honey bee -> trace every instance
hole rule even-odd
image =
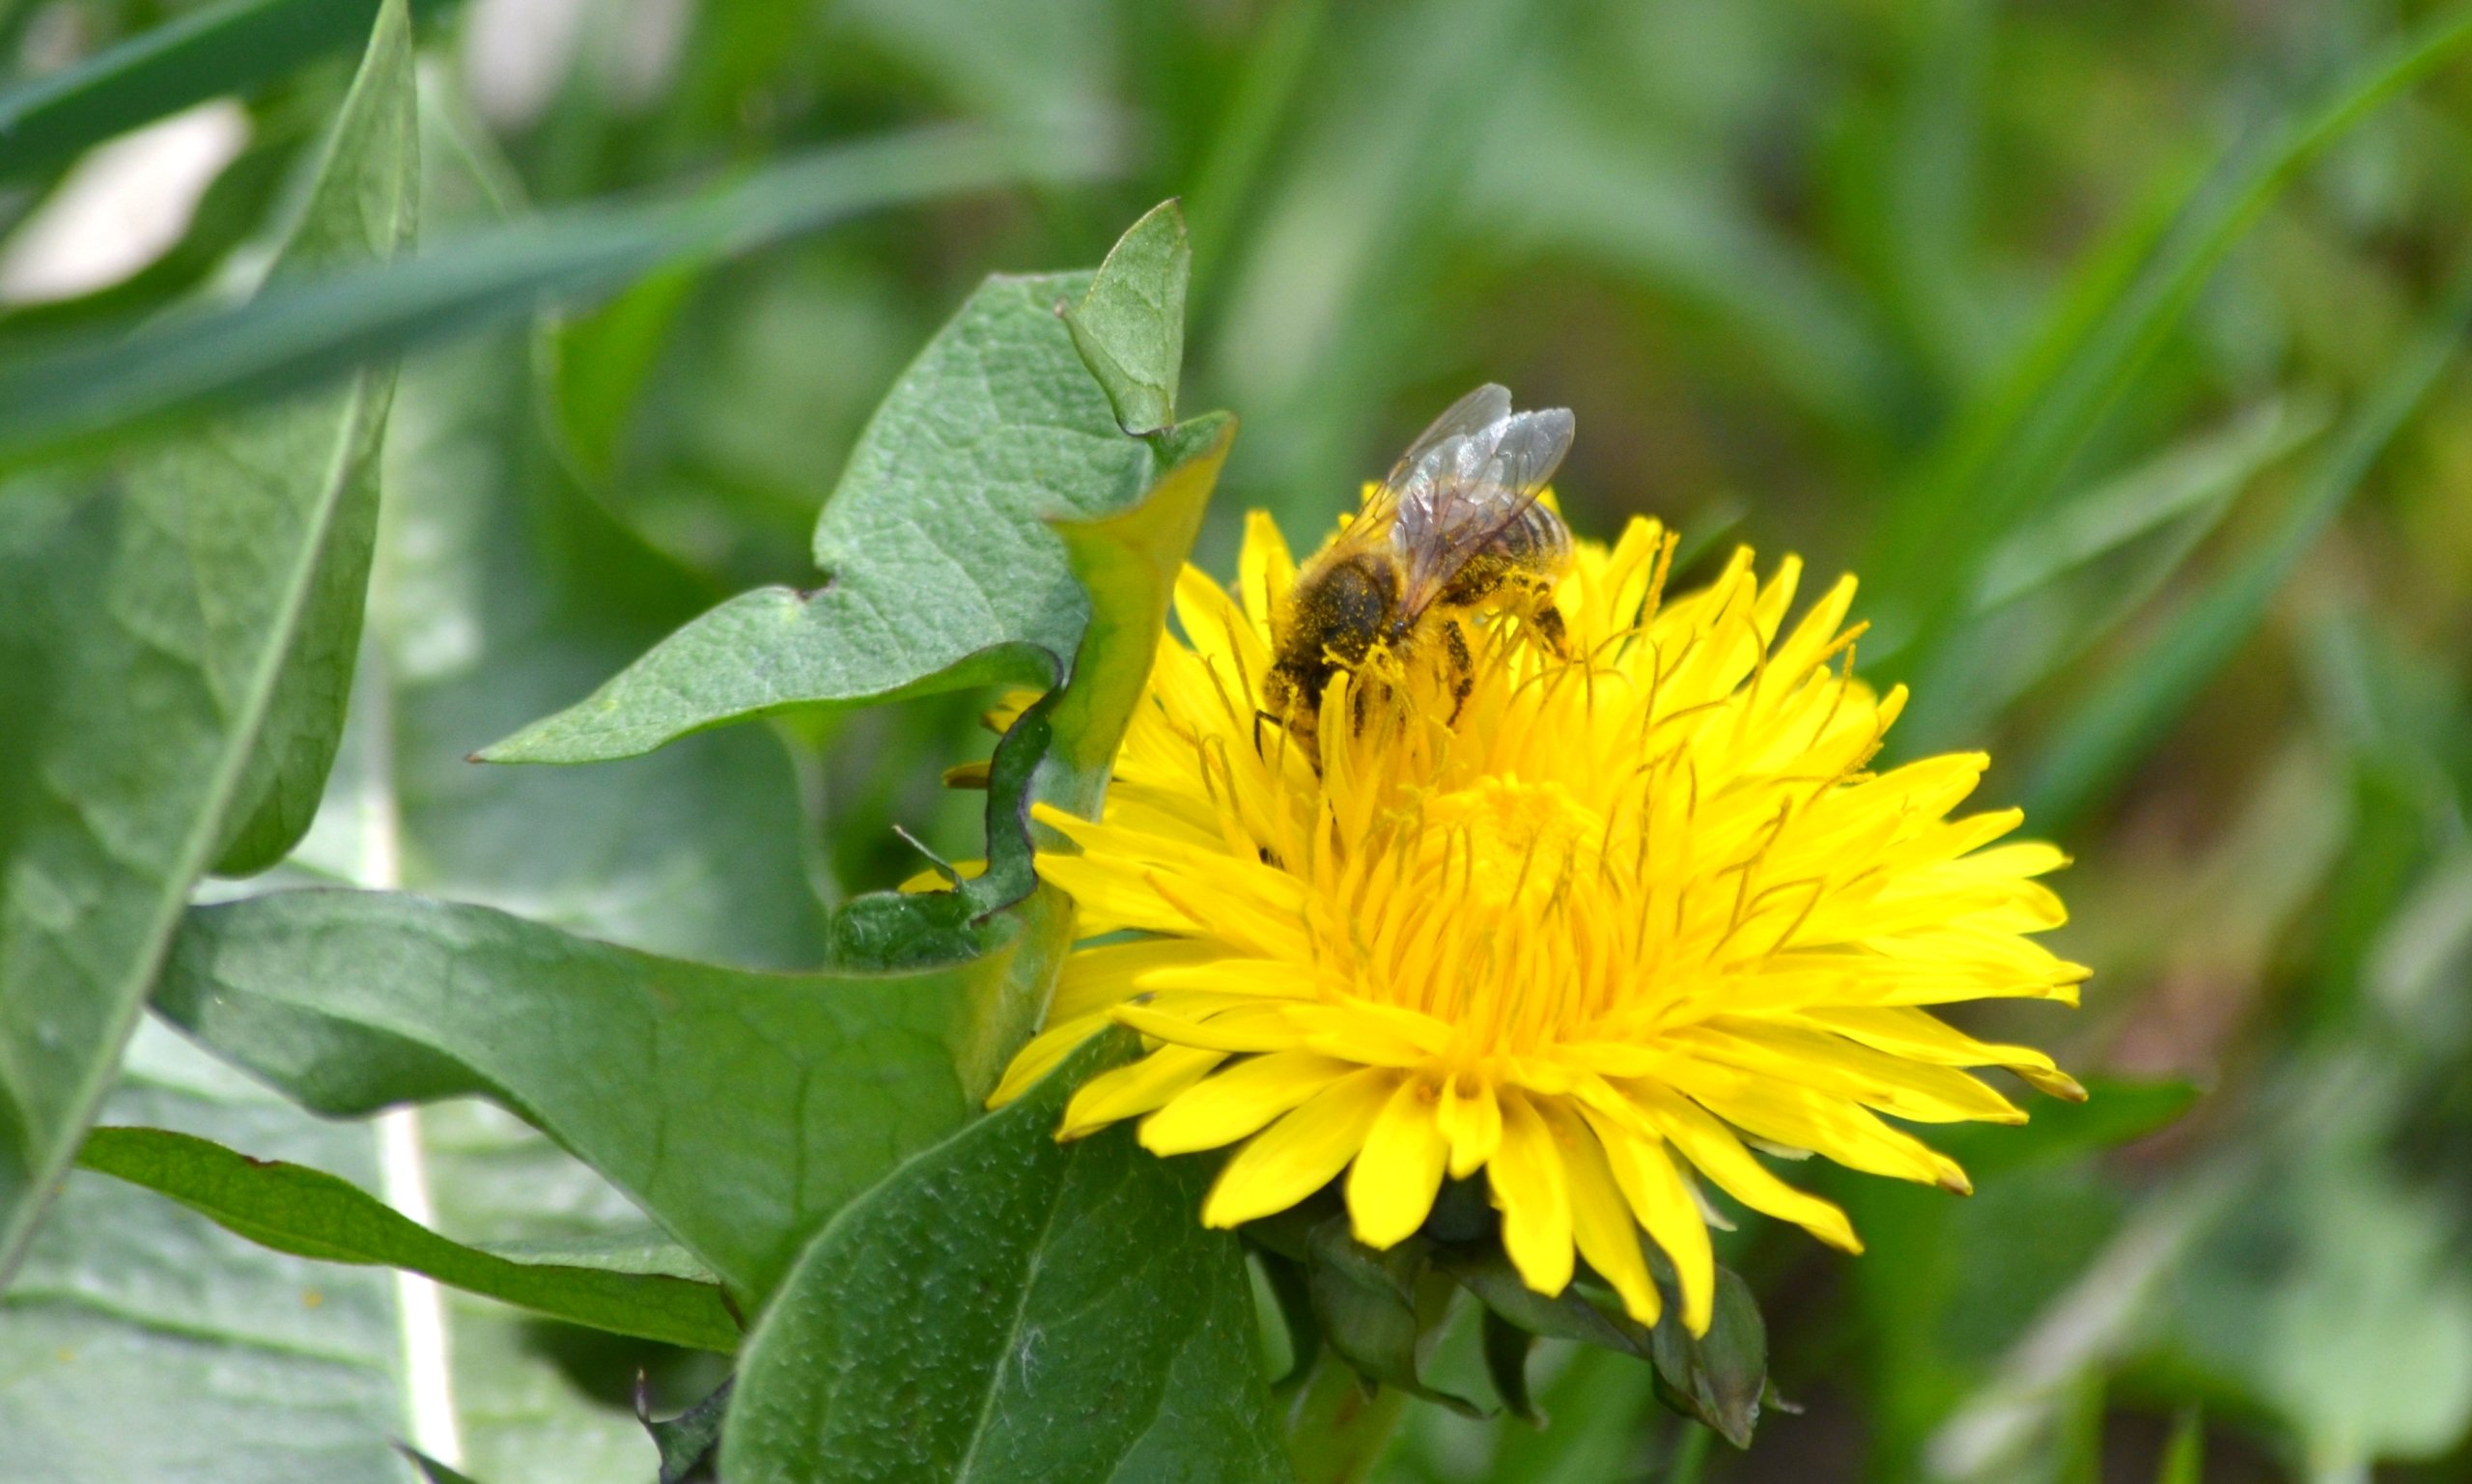
[[[1567,407],[1513,412],[1506,388],[1486,383],[1454,403],[1413,442],[1345,529],[1304,565],[1273,622],[1275,655],[1266,688],[1270,718],[1281,722],[1318,766],[1319,704],[1334,673],[1357,670],[1378,645],[1402,658],[1439,639],[1453,669],[1454,714],[1473,686],[1474,663],[1462,619],[1477,611],[1516,607],[1541,640],[1559,651],[1564,627],[1551,601],[1553,586],[1570,564],[1571,539],[1562,521],[1538,496],[1572,444],[1575,419]]]

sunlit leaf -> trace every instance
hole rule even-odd
[[[828,580],[812,592],[767,588],[732,599],[677,631],[585,700],[487,749],[490,761],[575,763],[636,755],[696,731],[794,707],[864,702],[992,684],[1054,685],[1079,642],[1089,606],[1048,519],[1095,518],[1132,503],[1156,481],[1160,461],[1145,442],[1125,437],[1053,306],[1084,291],[1087,275],[991,279],[924,350],[870,423],[816,529],[815,556]]]
[[[12,717],[0,757],[0,1078],[11,1109],[0,1151],[0,1271],[11,1265],[42,1196],[71,1158],[194,882],[230,848],[247,864],[306,824],[342,718],[376,507],[371,464],[384,414],[388,377],[372,371],[346,384],[120,457],[104,474],[28,477],[0,503],[0,713]],[[296,239],[321,260],[389,252],[409,228],[415,154],[409,26],[400,3],[384,10]]]

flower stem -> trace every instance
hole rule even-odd
[[[1288,1448],[1303,1484],[1362,1484],[1388,1443],[1405,1401],[1405,1392],[1387,1386],[1370,1395],[1355,1372],[1337,1357],[1325,1353],[1289,1406],[1286,1429]]]

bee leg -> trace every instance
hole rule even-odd
[[[1549,650],[1559,657],[1569,658],[1566,624],[1557,608],[1548,599],[1539,602],[1533,611],[1532,620],[1534,629]]]
[[[1451,618],[1444,627],[1444,635],[1453,673],[1451,688],[1453,705],[1446,725],[1455,725],[1475,686],[1475,663],[1465,632],[1458,618]]]

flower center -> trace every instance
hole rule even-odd
[[[1441,796],[1427,804],[1428,836],[1445,855],[1457,854],[1468,905],[1498,911],[1516,907],[1530,910],[1547,901],[1585,859],[1602,849],[1605,822],[1559,783],[1487,776],[1474,786]]]

